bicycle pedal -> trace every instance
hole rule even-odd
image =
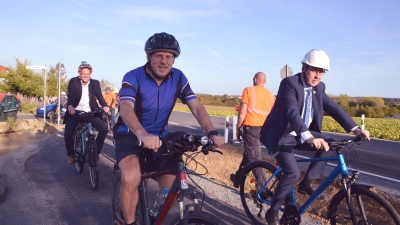
[[[280,224],[283,225],[299,225],[301,222],[301,217],[300,213],[295,205],[291,203],[287,204],[286,203],[283,214],[280,220]]]

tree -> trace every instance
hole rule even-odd
[[[58,96],[58,79],[56,76],[56,72],[55,67],[51,66],[50,69],[47,74],[47,82],[46,86],[47,90],[46,89],[47,95],[48,96]],[[64,91],[67,92],[67,89],[69,81],[65,77],[60,79],[60,92]]]
[[[115,87],[110,81],[106,80],[103,80],[103,78],[100,82],[101,89],[103,90],[107,87],[110,87],[113,91],[115,88]]]
[[[16,63],[15,67],[10,65],[7,73],[2,73],[1,76],[7,81],[0,84],[0,90],[4,92],[8,92],[15,93],[19,92],[24,95],[36,97],[43,96],[44,84],[42,77],[41,72],[35,72],[26,68],[27,65],[31,65],[27,58],[22,62],[16,57]]]

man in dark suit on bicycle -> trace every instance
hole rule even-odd
[[[135,214],[138,201],[138,187],[141,176],[141,168],[138,159],[144,156],[146,160],[146,170],[156,171],[160,169],[157,151],[160,146],[159,140],[168,133],[168,120],[177,98],[188,105],[192,113],[216,147],[224,145],[224,138],[217,133],[204,107],[200,103],[192,90],[186,77],[180,70],[172,67],[175,58],[179,56],[181,51],[178,42],[173,35],[165,33],[156,33],[147,40],[144,49],[147,55],[147,63],[129,72],[124,76],[119,94],[120,98],[120,117],[113,129],[116,145],[116,159],[121,172],[121,206],[125,222],[129,224],[135,224]],[[168,174],[157,178],[160,189],[170,188],[176,175]],[[143,142],[143,146],[137,146],[138,138]]]
[[[369,140],[369,132],[366,130],[361,130],[349,115],[325,93],[325,84],[321,82],[322,77],[325,72],[329,70],[330,62],[329,58],[324,51],[313,49],[306,54],[302,61],[302,72],[282,80],[278,92],[275,104],[265,122],[261,131],[260,141],[266,146],[270,155],[273,155],[282,169],[283,173],[271,202],[271,208],[268,209],[266,217],[268,224],[279,225],[278,210],[287,195],[300,177],[300,170],[295,158],[292,148],[308,150],[317,150],[314,157],[331,157],[336,153],[333,151],[328,151],[329,147],[327,141],[333,141],[333,139],[321,133],[321,129],[324,111],[334,118],[347,132],[352,132],[357,135],[362,135]],[[311,184],[312,181],[321,177],[322,171],[328,162],[324,161],[310,163],[305,175],[299,185],[298,192],[310,195],[314,192],[314,188]]]
[[[96,98],[98,99],[105,112],[109,112],[109,108],[103,97],[99,80],[91,79],[92,67],[86,61],[82,61],[81,65],[78,68],[78,76],[71,79],[68,85],[68,92],[69,94],[67,102],[67,110],[64,118],[65,130],[64,137],[67,150],[68,159],[68,163],[71,164],[75,163],[74,154],[73,134],[81,119],[79,115],[75,113],[75,110],[79,110],[89,112],[96,110],[98,107],[96,102]],[[92,120],[92,124],[99,132],[96,139],[98,150],[98,155],[101,152],[107,132],[107,128],[100,117],[94,117]]]

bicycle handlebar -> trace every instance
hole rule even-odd
[[[354,137],[349,139],[345,139],[341,141],[338,141],[328,142],[329,147],[333,150],[347,146],[351,144],[360,144],[364,139],[364,137],[360,135],[358,135]]]
[[[221,151],[214,149],[212,141],[205,136],[200,136],[192,135],[188,133],[180,132],[171,132],[165,137],[160,141],[160,146],[162,146],[161,150],[165,153],[178,153],[193,152],[197,151],[198,147],[202,146],[201,152],[206,155],[210,152],[215,152],[223,154]],[[138,139],[138,146],[143,147],[143,141]]]

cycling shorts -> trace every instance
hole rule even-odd
[[[124,158],[130,155],[135,155],[138,157],[141,164],[142,173],[145,172],[152,172],[165,170],[174,168],[178,160],[174,158],[168,158],[168,156],[163,156],[159,151],[155,152],[150,149],[146,149],[137,145],[138,141],[137,137],[133,133],[129,132],[130,133],[117,133],[114,138],[116,145],[116,157],[117,165]]]

